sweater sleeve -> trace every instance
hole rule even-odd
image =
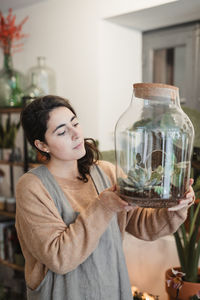
[[[160,209],[142,208],[133,208],[126,216],[125,230],[134,236],[141,239],[146,240],[151,240],[149,241],[155,240],[163,236],[168,235],[174,233],[185,220],[187,216],[187,208],[184,208],[178,211],[169,211],[164,208]]]
[[[24,245],[33,256],[37,260],[55,273],[64,274],[74,269],[86,259],[94,250],[97,246],[100,238],[106,229],[114,214],[113,212],[102,205],[97,196],[93,203],[79,215],[74,223],[67,226],[63,221],[55,205],[53,200],[39,179],[34,175],[29,173],[22,176],[17,185],[16,192],[16,201],[17,205],[16,212],[16,227],[19,239],[22,240]]]

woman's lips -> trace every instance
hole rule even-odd
[[[73,146],[73,149],[77,149],[81,147],[83,143],[84,142],[82,142],[78,143],[74,148]]]

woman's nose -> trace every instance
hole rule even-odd
[[[73,127],[72,126],[70,133],[71,131],[71,136],[73,140],[75,140],[79,138],[79,134],[77,129]]]

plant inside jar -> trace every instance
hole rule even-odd
[[[169,207],[174,205],[178,203],[179,198],[184,195],[185,185],[185,180],[184,176],[185,172],[188,167],[189,162],[185,161],[176,163],[174,162],[175,158],[171,161],[170,165],[163,166],[159,164],[154,170],[152,167],[148,167],[143,163],[141,161],[141,157],[140,153],[137,153],[135,162],[133,167],[129,171],[126,177],[118,177],[118,183],[121,197],[128,201],[131,204],[146,207]],[[166,198],[165,187],[165,183],[169,181],[170,187],[170,193]],[[160,150],[158,151],[153,151],[150,155],[154,152],[154,154],[157,152],[163,152]]]

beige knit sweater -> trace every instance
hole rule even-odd
[[[95,249],[101,236],[104,232],[115,213],[104,206],[101,202],[91,179],[86,183],[79,180],[66,180],[62,178],[54,177],[63,190],[67,198],[74,210],[80,212],[75,222],[68,227],[66,226],[58,212],[53,200],[37,176],[30,173],[25,173],[20,179],[17,185],[16,192],[16,200],[17,204],[16,215],[16,228],[21,246],[25,259],[25,276],[27,284],[31,289],[35,289],[41,282],[49,269],[59,274],[64,274],[74,269],[86,259]],[[123,212],[118,214],[118,220],[120,229],[123,236],[125,230],[136,237],[146,240],[153,240],[165,235],[173,233],[185,219],[187,215],[187,208],[176,212],[170,212],[165,209],[148,209],[136,208],[127,213]],[[115,182],[115,168],[110,162],[100,161],[99,165],[108,176],[113,185]]]

